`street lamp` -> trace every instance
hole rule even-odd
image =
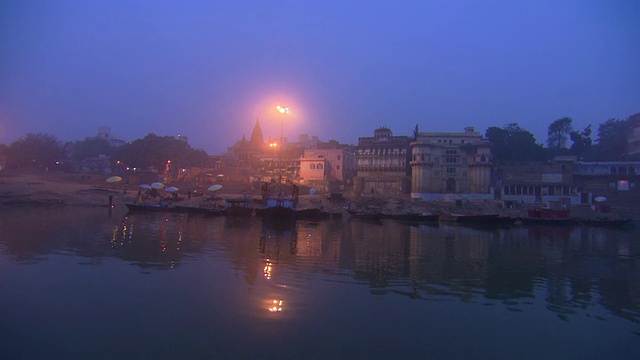
[[[280,169],[282,165],[282,160],[283,138],[283,132],[284,120],[284,116],[282,116],[281,119],[280,143],[279,155],[280,159],[280,165],[279,167],[280,177],[279,181],[282,182],[282,173]],[[285,106],[277,105],[276,108],[279,113],[284,115],[285,114],[289,114],[290,112],[289,108]]]

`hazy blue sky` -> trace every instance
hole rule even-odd
[[[99,126],[110,126],[113,133],[129,141],[153,132],[159,135],[187,135],[192,146],[219,154],[245,134],[249,135],[258,116],[265,136],[279,137],[280,123],[274,108],[277,103],[290,105],[292,111],[284,126],[284,135],[295,141],[300,132],[354,144],[359,136],[371,136],[375,127],[389,126],[396,135],[410,135],[416,123],[422,131],[462,131],[465,126],[474,126],[483,133],[489,127],[516,122],[535,135],[539,143],[545,143],[548,124],[561,117],[572,116],[575,128],[599,124],[610,118],[624,118],[640,111],[640,1],[590,0],[490,1],[170,1],[0,0],[0,143],[8,144],[28,132],[48,132],[65,141],[94,136]]]

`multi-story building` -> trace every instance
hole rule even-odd
[[[416,140],[411,145],[412,188],[411,194],[412,198],[437,201],[459,199],[489,199],[493,198],[490,185],[492,164],[491,160],[490,143],[471,127],[467,127],[464,132],[430,133],[417,133]]]
[[[300,183],[326,182],[327,183],[336,182],[342,185],[346,185],[351,184],[354,176],[355,160],[353,152],[350,146],[342,145],[332,148],[318,148],[305,150],[303,155],[300,159]]]
[[[496,189],[496,198],[517,203],[532,204],[536,203],[547,204],[551,202],[561,202],[573,204],[581,203],[581,194],[574,181],[575,156],[558,156],[549,162],[531,162],[526,164],[512,165],[505,164],[497,166],[494,170],[494,178]]]
[[[640,127],[635,127],[629,135],[628,140],[628,155],[629,159],[633,159],[636,160],[640,159]]]
[[[360,137],[355,150],[356,170],[357,176],[354,180],[354,190],[365,193],[404,194],[409,193],[411,185],[411,174],[409,145],[414,138],[406,136],[393,136],[391,129],[384,127],[374,130],[374,137]]]
[[[606,198],[608,204],[616,206],[634,206],[640,202],[640,162],[576,162],[573,175],[574,184],[581,194],[581,204],[592,204],[598,196]]]

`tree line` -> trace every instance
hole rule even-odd
[[[10,168],[38,167],[53,168],[69,162],[79,164],[84,160],[96,158],[102,155],[109,157],[113,167],[119,164],[131,168],[148,169],[146,168],[164,169],[168,161],[176,167],[206,166],[208,159],[208,155],[204,150],[191,148],[187,143],[170,136],[161,136],[151,133],[142,138],[133,141],[120,146],[112,146],[106,139],[98,137],[89,137],[79,141],[63,143],[51,134],[41,133],[29,133],[7,146],[0,143],[0,155],[6,156],[6,165]]]
[[[8,145],[0,144],[0,155],[6,158],[6,165],[11,168],[32,167],[52,167],[64,159],[78,162],[101,155],[109,156],[114,166],[117,161],[129,167],[164,169],[168,160],[177,167],[204,166],[208,160],[208,155],[204,150],[191,148],[187,143],[170,136],[161,136],[151,133],[142,138],[117,147],[110,145],[108,141],[99,137],[89,137],[79,141],[63,143],[51,134],[41,133],[29,133]],[[581,129],[573,129],[573,120],[569,117],[563,117],[552,122],[548,127],[546,147],[536,141],[534,135],[514,122],[500,127],[489,127],[484,135],[492,144],[493,160],[497,162],[511,162],[544,161],[559,155],[572,155],[583,161],[620,161],[627,160],[627,138],[634,128],[640,127],[640,112],[625,119],[610,119],[599,125],[594,141],[591,125]]]

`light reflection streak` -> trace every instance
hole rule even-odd
[[[274,299],[268,308],[269,312],[282,312],[283,308],[283,300]]]

